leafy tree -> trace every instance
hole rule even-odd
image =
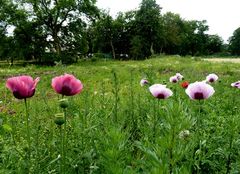
[[[135,29],[136,37],[133,37],[134,41],[130,42],[133,44],[137,44],[135,45],[137,46],[133,45],[131,46],[136,48],[136,47],[141,44],[142,49],[138,50],[143,53],[140,53],[141,57],[137,57],[141,59],[149,57],[153,52],[154,45],[157,43],[159,34],[160,24],[160,13],[161,9],[159,5],[157,4],[155,0],[142,0],[140,7],[140,9],[136,12],[135,21]],[[133,54],[136,52],[132,52],[132,56],[135,57],[137,56]],[[135,42],[137,41],[141,42],[139,43]],[[138,39],[135,38],[137,37]]]
[[[95,7],[96,0],[18,0],[15,4],[15,0],[2,0],[6,6],[1,6],[2,9],[0,17],[4,22],[0,22],[15,26],[17,30],[15,33],[16,38],[19,42],[21,40],[23,41],[28,38],[34,38],[29,41],[30,47],[32,41],[37,40],[35,36],[39,36],[41,33],[41,39],[48,42],[48,46],[49,50],[55,50],[59,57],[62,50],[66,51],[71,45],[71,49],[74,48],[80,48],[74,44],[79,43],[79,38],[83,39],[85,37],[80,32],[84,31],[84,27],[86,27],[86,23],[93,19],[98,14],[98,10],[96,6]],[[37,30],[38,33],[30,32],[28,25],[37,25],[32,28],[32,30],[38,29]]]
[[[234,55],[240,55],[240,27],[238,28],[234,31],[233,36],[232,35],[229,39],[229,48],[230,52]]]
[[[95,44],[95,50],[105,52],[111,52],[114,59],[115,59],[116,56],[115,51],[114,40],[116,40],[117,35],[115,26],[114,25],[114,21],[112,17],[108,14],[104,12],[102,12],[100,17],[98,21],[95,23],[93,27],[94,27],[95,41],[94,46]]]
[[[134,31],[135,26],[134,25],[135,15],[135,11],[128,11],[130,12],[123,13],[119,13],[116,19],[114,19],[108,14],[104,12],[101,13],[99,20],[96,21],[88,30],[90,35],[89,36],[89,41],[91,37],[91,39],[94,40],[92,44],[94,48],[93,49],[94,52],[101,52],[108,53],[112,52],[113,58],[120,58],[121,53],[122,54],[129,54],[130,51],[131,41],[135,34]]]
[[[162,32],[160,41],[161,39],[160,48],[161,48],[160,52],[164,52],[168,54],[176,54],[178,53],[184,38],[183,39],[182,33],[184,32],[183,28],[184,22],[180,17],[178,14],[170,13],[172,12],[168,12],[162,16],[160,20],[161,20]]]
[[[217,35],[208,35],[206,46],[208,55],[209,54],[212,54],[221,52],[223,49],[223,39]]]

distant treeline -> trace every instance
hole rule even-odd
[[[39,62],[47,62],[51,63],[55,61],[73,62],[82,57],[101,57],[117,59],[144,59],[149,57],[154,54],[168,54],[189,55],[196,56],[217,54],[228,55],[240,55],[240,28],[236,29],[232,37],[229,38],[229,44],[224,44],[222,38],[217,35],[212,35],[206,34],[209,28],[206,21],[188,20],[183,19],[179,15],[169,12],[162,15],[161,8],[154,0],[142,0],[138,10],[135,10],[124,13],[119,13],[116,18],[111,17],[108,12],[98,9],[95,4],[96,0],[43,0],[39,1],[33,0],[1,0],[0,13],[0,57],[3,61],[7,59],[12,62],[15,60],[33,60]],[[10,29],[14,29],[12,33],[8,34]]]

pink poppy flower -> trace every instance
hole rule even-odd
[[[177,76],[174,76],[170,77],[169,81],[172,83],[177,83],[178,81],[178,80]]]
[[[191,84],[190,84],[186,90],[185,91],[186,93],[191,99],[196,100],[206,99],[213,95],[215,91],[213,87],[208,84],[204,82],[196,82]]]
[[[53,89],[59,94],[65,95],[68,96],[72,96],[77,94],[81,92],[83,88],[83,86],[80,80],[76,79],[73,75],[67,74],[59,76],[58,76],[52,79],[52,84],[51,84]]]
[[[218,80],[218,76],[215,74],[210,74],[206,77],[206,81],[212,83]]]
[[[173,93],[170,89],[166,88],[166,85],[156,84],[155,84],[151,86],[150,85],[149,89],[151,93],[155,98],[162,99],[166,99],[171,96],[173,95]]]
[[[181,80],[185,77],[180,74],[181,73],[176,73],[176,75],[174,76],[176,76],[178,80]]]
[[[6,87],[10,90],[11,90],[15,98],[20,99],[24,99],[32,97],[34,95],[36,86],[38,82],[40,79],[39,77],[34,80],[33,79],[32,77],[23,75],[25,76],[20,76],[8,78],[6,83]]]
[[[231,86],[233,87],[240,88],[240,81],[239,81],[232,83]]]
[[[140,85],[143,86],[147,85],[149,83],[148,80],[144,79],[143,78],[140,82]]]

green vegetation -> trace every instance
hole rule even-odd
[[[53,67],[39,67],[35,65],[31,65],[24,67],[2,67],[0,71],[1,92],[0,115],[0,173],[26,173],[29,165],[31,173],[60,173],[61,146],[60,127],[54,122],[55,114],[61,112],[58,101],[62,97],[55,93],[51,87],[51,78],[64,73],[71,73],[81,80],[84,86],[83,93],[73,97],[68,97],[69,103],[67,110],[67,125],[66,136],[67,144],[65,153],[66,173],[180,173],[239,173],[240,154],[239,145],[239,133],[240,129],[239,116],[240,110],[239,89],[231,87],[231,83],[240,79],[239,65],[230,63],[218,64],[211,63],[192,58],[170,57],[159,57],[142,61],[84,61],[74,65],[66,66],[60,65]],[[28,156],[27,133],[25,127],[25,108],[24,101],[16,100],[4,85],[7,77],[24,74],[41,78],[34,96],[28,100],[29,112],[29,125],[31,129],[31,144],[30,148],[31,152],[30,163],[27,162]],[[192,82],[205,79],[206,75],[213,72],[219,75],[220,80],[212,85],[216,92],[211,98],[202,102],[190,100],[181,85],[169,83],[169,77],[177,72],[182,73],[187,81]],[[151,95],[147,87],[141,87],[139,83],[143,77],[147,78],[152,84],[156,83],[167,84],[175,94],[167,100],[158,100]]]

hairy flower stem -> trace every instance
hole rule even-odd
[[[63,157],[62,155],[63,163],[63,174],[65,174],[66,159],[66,148],[65,150],[66,141],[67,137],[66,139],[66,133],[67,125],[66,127],[67,122],[66,117],[66,109],[63,109],[64,113],[64,122],[65,120],[64,125],[64,129],[62,139],[62,150],[63,154],[62,152]]]
[[[31,158],[30,160],[31,156],[31,144],[30,135],[29,120],[29,115],[27,103],[26,97],[24,100],[26,113],[26,123],[27,139],[28,146],[27,155],[27,173],[30,173],[30,167],[31,165],[30,166]]]
[[[115,72],[113,72],[114,89],[113,90],[115,101],[114,102],[114,116],[113,121],[116,123],[118,123],[118,104],[119,100],[118,91],[119,93],[118,81],[117,76]]]
[[[203,137],[200,137],[204,134],[203,132],[205,131],[202,126],[203,125],[202,118],[203,120],[202,116],[203,106],[203,102],[200,100],[197,101],[199,102],[198,109],[198,114],[196,128],[198,136],[196,137],[198,137],[197,140],[199,144],[200,142],[200,150],[202,150],[201,139]],[[198,161],[197,174],[199,174],[201,169],[200,167],[201,163],[201,158],[202,154],[200,154]]]
[[[61,154],[60,169],[60,173],[63,174],[65,172],[64,169],[64,159],[63,161],[64,157],[63,159],[64,155],[64,139],[63,132],[61,124],[59,127],[60,131],[61,143]]]
[[[157,103],[157,105],[155,101],[154,101],[153,105],[154,103],[153,108],[153,113],[154,111],[153,116],[153,142],[154,144],[156,142],[157,132],[156,128],[157,129],[158,120],[160,105],[160,100],[158,98]]]
[[[227,168],[226,174],[230,174],[231,168],[231,153],[233,140],[233,136],[230,137],[230,142],[229,147],[230,151],[227,158],[227,164],[226,168]]]

